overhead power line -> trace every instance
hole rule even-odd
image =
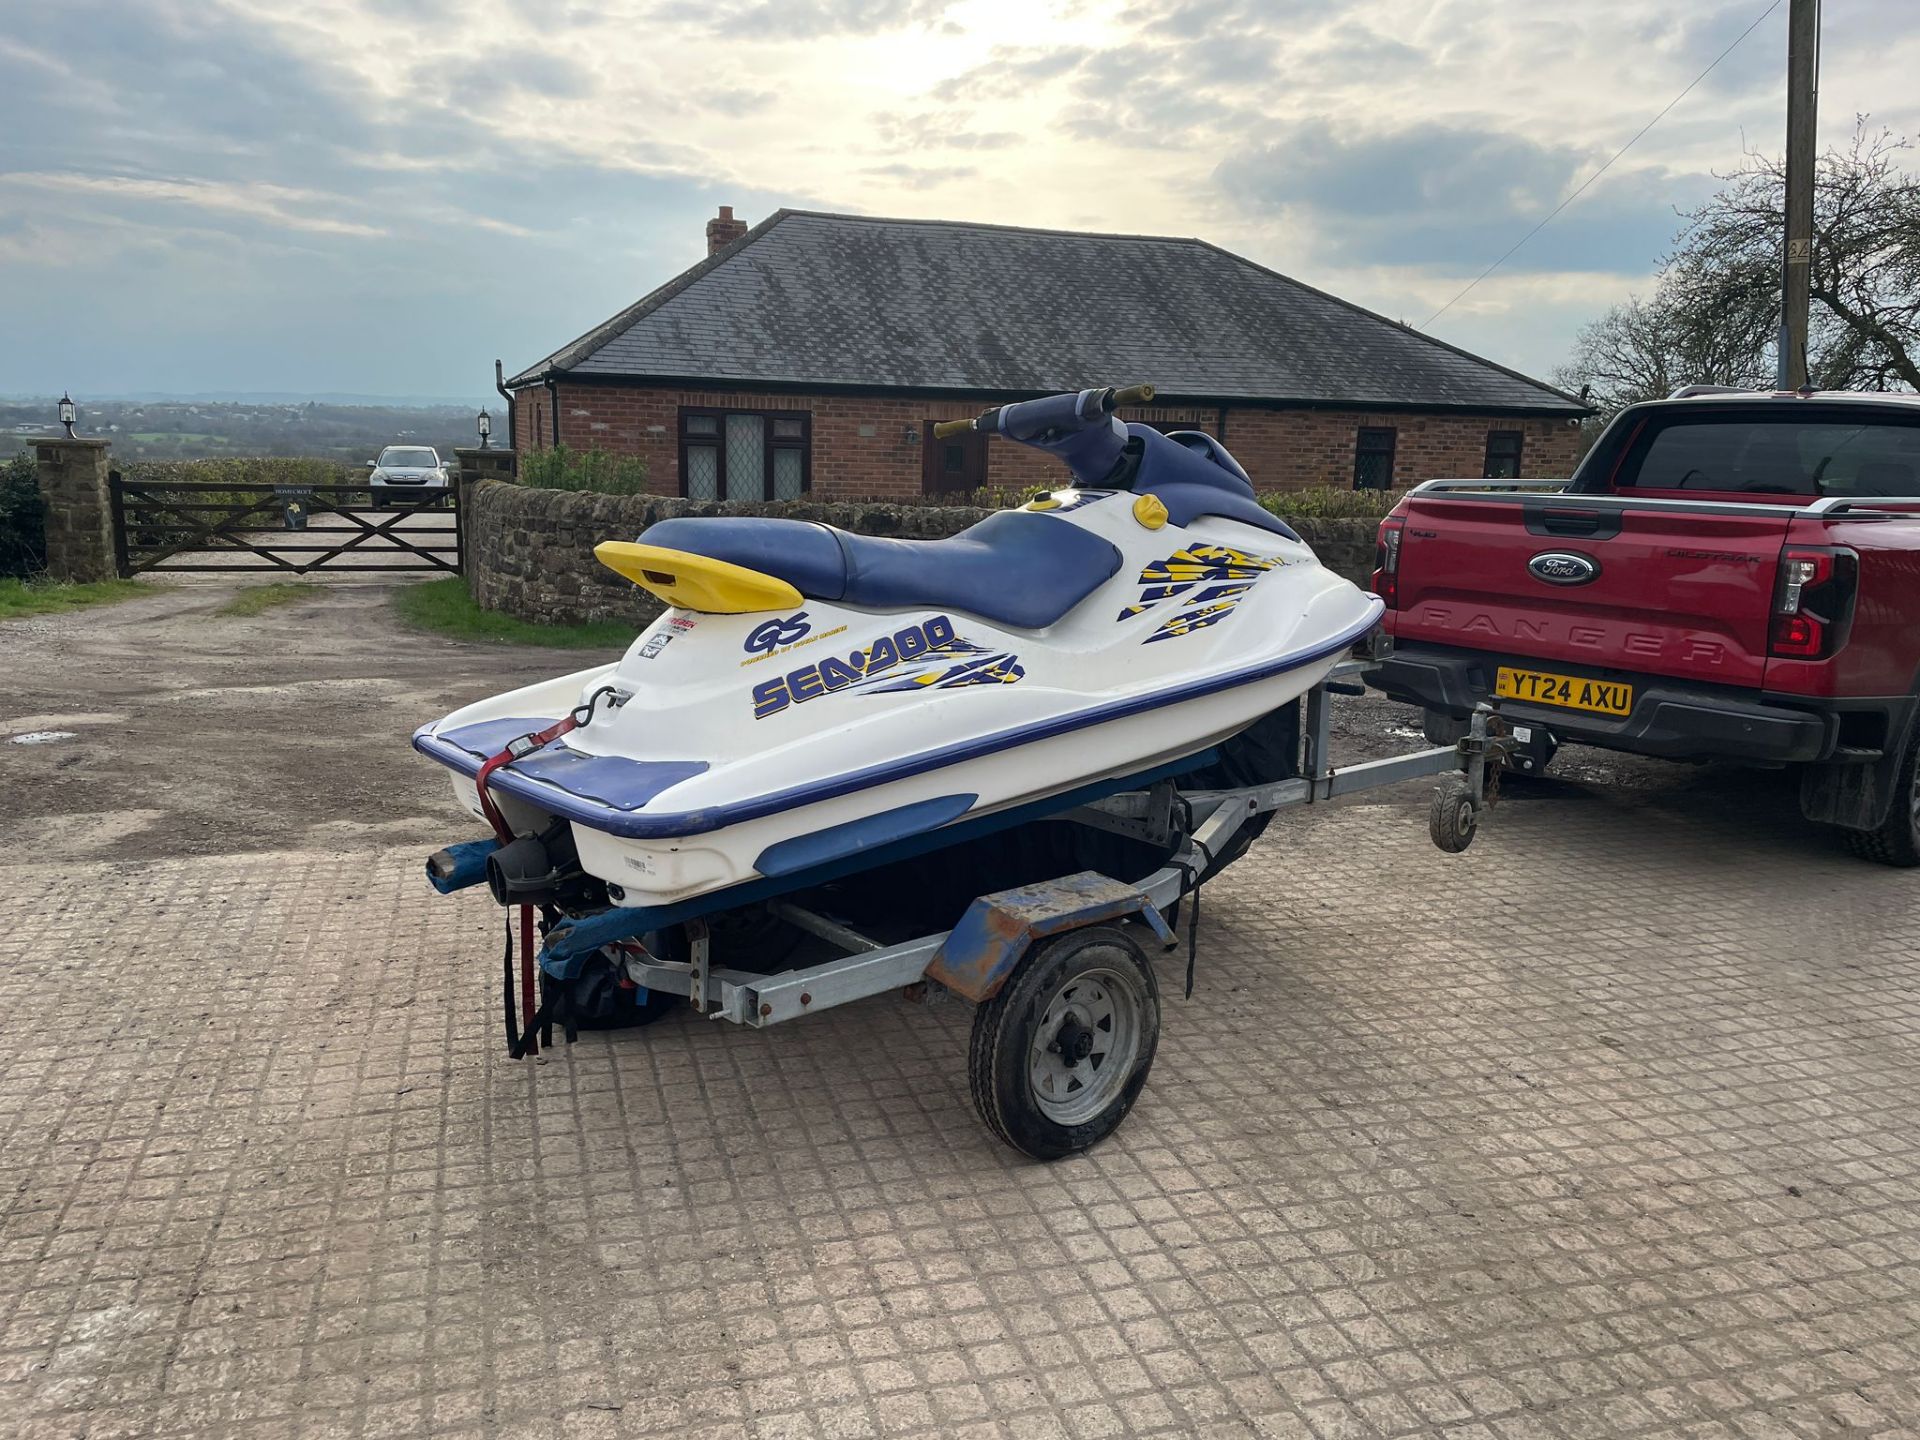
[[[1424,331],[1487,278],[1561,213],[1605,173],[1695,88],[1780,6],[1783,0],[1772,0],[1750,25],[1611,157],[1547,215],[1457,294],[1417,328]]]

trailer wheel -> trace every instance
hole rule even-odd
[[[1470,788],[1464,780],[1455,780],[1437,788],[1431,801],[1429,814],[1430,834],[1435,845],[1447,853],[1459,853],[1467,849],[1472,842],[1477,828],[1478,808]]]
[[[1021,961],[997,995],[976,1010],[968,1070],[975,1105],[988,1128],[1006,1143],[1036,1159],[1048,1161],[1087,1150],[1118,1127],[1143,1089],[1154,1058],[1160,1027],[1159,993],[1154,973],[1142,949],[1125,930],[1111,926],[1091,926],[1038,945]]]
[[[1843,830],[1846,845],[1858,856],[1898,868],[1920,867],[1920,716],[1910,726],[1887,817],[1876,829],[1864,830]]]
[[[563,983],[568,987],[567,1006],[577,1029],[584,1031],[607,1031],[637,1028],[655,1023],[684,1003],[684,996],[653,990],[639,991],[622,984],[613,966],[600,956],[594,956],[573,980]]]

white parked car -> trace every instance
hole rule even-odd
[[[369,479],[374,508],[383,509],[392,501],[444,495],[448,490],[451,478],[434,448],[422,446],[389,446],[384,449],[377,460],[367,462],[371,472]]]

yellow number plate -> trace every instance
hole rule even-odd
[[[1632,685],[1501,667],[1497,670],[1496,693],[1498,697],[1623,717],[1631,714],[1633,694]]]

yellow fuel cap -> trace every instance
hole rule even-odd
[[[1142,526],[1151,530],[1160,529],[1168,523],[1169,515],[1165,506],[1158,497],[1146,493],[1137,497],[1132,506],[1133,516]]]
[[[1056,497],[1050,495],[1043,497],[1037,498],[1029,502],[1025,508],[1035,511],[1051,510],[1061,508],[1062,502]]]

